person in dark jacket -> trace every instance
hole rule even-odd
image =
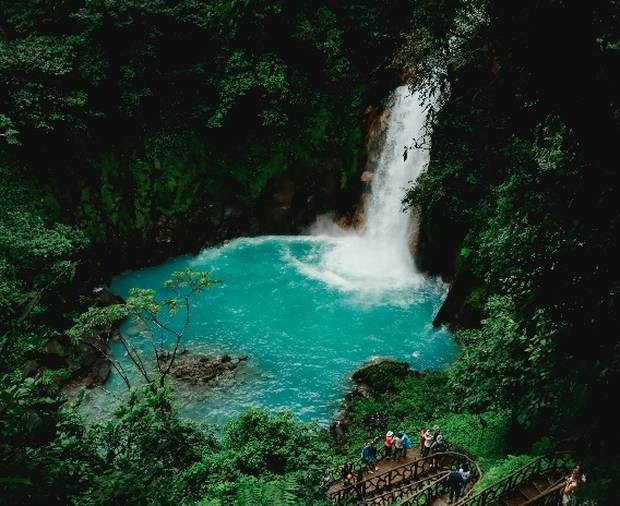
[[[454,466],[448,476],[449,494],[449,504],[451,504],[459,499],[463,482],[463,478],[460,472],[459,473]]]
[[[445,445],[445,439],[443,435],[440,430],[435,434],[433,441],[431,445],[431,450],[433,453],[442,452],[446,450]]]
[[[370,474],[374,473],[373,469],[376,470],[378,469],[376,465],[376,449],[372,442],[367,442],[362,450],[361,455],[362,460],[366,465]]]
[[[364,491],[364,477],[363,470],[361,469],[357,472],[356,476],[355,487],[357,498],[360,499],[363,497]]]

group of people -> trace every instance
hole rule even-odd
[[[400,460],[402,458],[406,458],[408,449],[412,448],[412,444],[410,438],[404,431],[400,431],[396,434],[392,431],[388,431],[385,436],[384,440],[385,458],[388,459]]]
[[[440,426],[435,425],[432,431],[423,426],[419,434],[419,439],[421,454],[424,457],[428,456],[431,451],[434,453],[446,451],[446,442],[442,432],[439,427]]]
[[[364,465],[356,471],[351,461],[341,466],[340,477],[345,487],[360,483],[365,480],[364,472],[372,474],[379,469],[377,465],[377,450],[376,443],[382,438],[379,436],[366,442],[360,453],[361,460]],[[413,447],[413,443],[409,435],[404,431],[394,432],[390,430],[386,432],[383,439],[384,449],[384,459],[399,461],[407,458],[407,451]],[[435,453],[446,451],[446,441],[439,427],[435,425],[432,430],[423,427],[419,434],[419,446],[422,457],[428,456],[431,452]],[[331,478],[327,470],[324,476],[324,483],[327,487],[331,482]],[[468,472],[464,471],[463,484],[470,478]]]
[[[356,492],[361,496],[363,492],[364,470],[373,475],[378,469],[376,442],[382,438],[378,437],[365,443],[361,451],[360,458],[364,465],[355,472],[351,461],[341,467],[341,478],[345,487],[355,484],[362,487]],[[396,432],[387,431],[384,438],[385,459],[400,460],[407,457],[407,451],[413,446],[410,438],[405,431]],[[457,502],[466,493],[471,477],[471,472],[466,464],[459,468],[453,466],[448,476],[449,504]],[[432,453],[446,452],[447,448],[445,439],[439,426],[435,425],[432,430],[423,427],[419,434],[419,444],[421,456],[425,457]],[[561,492],[562,506],[572,506],[576,504],[575,497],[575,489],[587,480],[578,464],[565,479]],[[325,477],[325,485],[329,486],[331,480],[326,470]]]
[[[413,447],[411,439],[405,431],[400,431],[396,433],[390,430],[385,434],[384,441],[385,459],[390,459],[399,461],[407,458],[407,451]],[[442,452],[446,450],[446,441],[439,427],[435,425],[432,431],[423,426],[419,434],[419,446],[422,457],[428,456],[430,452]],[[368,471],[371,475],[378,469],[376,465],[377,457],[377,451],[375,444],[379,438],[376,438],[365,443],[360,456]]]
[[[471,477],[471,472],[466,465],[458,469],[453,466],[448,476],[449,496],[449,504],[456,502],[464,495]]]

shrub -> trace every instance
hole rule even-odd
[[[450,413],[437,421],[449,443],[464,449],[475,458],[498,458],[505,454],[505,447],[508,434],[511,424],[511,412],[502,410],[493,410],[481,414],[461,413]]]

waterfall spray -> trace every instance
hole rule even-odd
[[[335,232],[333,227],[329,233],[328,244],[318,265],[299,262],[297,266],[306,274],[322,280],[328,284],[342,289],[380,292],[397,290],[421,284],[424,278],[416,270],[410,248],[411,236],[414,231],[410,211],[404,211],[402,203],[408,187],[413,184],[428,161],[427,149],[411,148],[404,157],[405,148],[422,135],[426,117],[419,95],[411,92],[407,86],[401,86],[393,92],[391,110],[385,134],[385,140],[380,153],[378,165],[371,183],[371,192],[363,225],[357,230]],[[326,230],[320,232],[315,228],[315,234],[324,235]]]

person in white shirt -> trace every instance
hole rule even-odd
[[[422,449],[422,456],[425,457],[428,455],[433,441],[433,434],[429,431],[428,430],[424,436],[424,445]]]
[[[471,472],[466,466],[460,468],[459,471],[463,479],[463,484],[462,482],[460,496],[463,496],[468,483],[471,476]]]

